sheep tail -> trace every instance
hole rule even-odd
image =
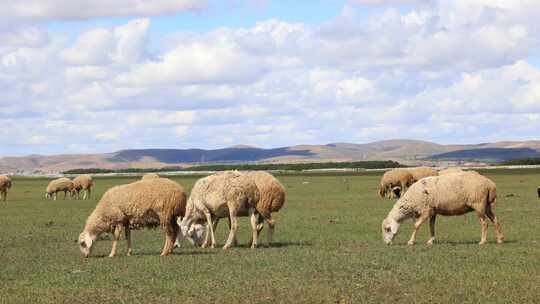
[[[496,187],[490,187],[488,192],[487,203],[492,206],[495,205],[497,196],[496,189]]]

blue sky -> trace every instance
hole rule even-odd
[[[409,138],[448,143],[464,143],[536,139],[540,121],[540,10],[534,0],[473,0],[438,1],[433,0],[253,1],[154,0],[142,2],[131,0],[104,1],[60,0],[21,0],[21,6],[5,1],[0,17],[0,123],[6,127],[0,130],[0,156],[17,155],[109,152],[129,148],[214,148],[242,144],[270,147],[337,142],[366,142],[395,138]]]

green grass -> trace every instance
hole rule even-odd
[[[502,222],[507,241],[504,245],[495,245],[492,225],[489,231],[489,245],[477,246],[480,236],[480,226],[474,214],[457,217],[440,217],[436,227],[438,243],[430,248],[423,243],[427,240],[427,225],[422,227],[415,247],[406,246],[412,222],[405,223],[393,246],[384,246],[380,234],[380,223],[392,206],[392,200],[380,200],[375,194],[379,175],[335,176],[279,176],[286,187],[288,196],[284,209],[275,215],[277,226],[274,246],[252,250],[244,247],[248,238],[249,226],[245,218],[241,221],[239,237],[242,247],[226,251],[219,249],[198,249],[186,244],[168,257],[159,257],[164,235],[160,230],[146,230],[133,232],[135,256],[125,257],[125,241],[120,244],[120,256],[111,259],[106,257],[110,249],[111,241],[99,241],[90,259],[80,257],[76,240],[97,201],[44,201],[43,194],[47,179],[15,179],[8,204],[0,203],[0,303],[283,303],[442,303],[484,303],[537,302],[540,283],[540,202],[536,197],[536,187],[540,182],[540,171],[532,170],[490,171],[484,172],[497,183],[499,197],[495,210]],[[130,182],[136,178],[98,178],[94,197],[100,197],[106,189],[114,185]],[[177,181],[189,190],[195,181],[196,177],[177,177]],[[220,223],[218,239],[222,245],[225,240],[226,224]],[[267,236],[263,233],[263,244]]]

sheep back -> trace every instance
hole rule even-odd
[[[53,193],[61,191],[69,191],[74,188],[73,187],[73,183],[69,178],[63,177],[51,181],[48,185],[46,189],[47,194],[48,193]]]
[[[278,212],[283,206],[285,202],[285,188],[274,176],[267,172],[263,171],[252,171],[245,174],[253,180],[259,191],[260,196],[259,201],[257,204],[257,210],[261,213],[269,214],[274,212]]]
[[[160,176],[158,174],[154,173],[147,173],[143,175],[141,179],[143,180],[150,179],[160,178]]]
[[[438,171],[432,168],[426,167],[419,167],[415,168],[411,168],[406,170],[413,176],[414,181],[417,181],[423,178],[432,176],[436,176],[438,175]]]
[[[132,229],[137,229],[145,227],[154,227],[160,225],[167,231],[173,229],[176,224],[176,217],[185,215],[186,199],[186,194],[183,188],[177,183],[171,180],[164,178],[143,180],[132,183],[111,188],[105,193],[88,219],[86,225],[85,230],[89,230],[97,233],[106,232],[110,232],[117,224],[128,225]]]

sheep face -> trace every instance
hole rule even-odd
[[[383,220],[382,225],[382,236],[383,240],[387,245],[391,244],[393,239],[398,232],[400,224],[396,221],[392,219],[388,219]]]
[[[88,232],[84,232],[80,234],[79,239],[79,245],[81,253],[84,257],[88,257],[90,254],[94,243],[96,239],[96,237],[95,236],[91,236]]]
[[[392,190],[393,195],[397,198],[400,198],[401,194],[401,187],[397,186],[395,187],[393,187]]]
[[[203,236],[206,230],[205,226],[199,223],[198,223],[191,225],[191,226],[187,232],[186,237],[186,238],[192,245],[197,246],[201,246],[204,240]]]

